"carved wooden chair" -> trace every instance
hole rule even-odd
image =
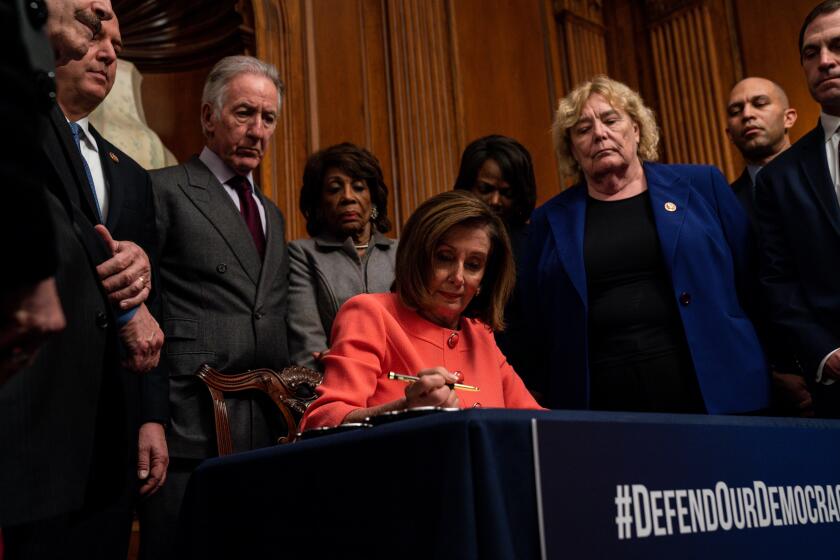
[[[319,372],[300,366],[287,367],[279,372],[269,369],[257,369],[238,374],[224,374],[204,363],[197,371],[197,375],[206,385],[213,400],[214,416],[218,451],[220,456],[233,453],[229,419],[224,394],[249,390],[258,390],[268,395],[280,411],[288,427],[288,435],[280,438],[277,443],[288,443],[296,438],[298,421],[308,406],[316,398],[315,387],[321,383],[323,377]]]

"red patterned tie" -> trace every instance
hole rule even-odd
[[[226,183],[236,190],[239,198],[240,206],[240,212],[251,234],[260,257],[264,259],[265,247],[266,242],[257,205],[252,193],[252,189],[247,179],[242,176],[236,175]]]

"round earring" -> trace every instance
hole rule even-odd
[[[378,210],[375,204],[372,208],[370,216],[370,221],[375,221],[378,217]]]

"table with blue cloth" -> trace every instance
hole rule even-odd
[[[206,461],[192,476],[181,513],[180,552],[184,558],[437,558],[479,559],[580,558],[752,558],[828,557],[840,550],[840,421],[558,411],[471,410],[442,413]]]

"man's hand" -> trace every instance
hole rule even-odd
[[[123,366],[136,373],[144,373],[157,366],[160,356],[160,350],[163,344],[164,336],[157,322],[147,309],[145,304],[141,304],[129,322],[123,326],[119,333],[120,338],[128,354],[123,361]]]
[[[46,0],[48,9],[48,17],[45,28],[49,40],[53,48],[56,66],[61,66],[72,60],[79,60],[85,55],[92,41],[101,32],[101,22],[115,17],[109,0]]]
[[[797,410],[802,417],[814,417],[814,412],[812,396],[804,378],[801,375],[772,371],[772,381],[776,397],[783,405],[787,409]]]
[[[835,350],[828,358],[825,363],[822,374],[822,379],[830,379],[836,381],[840,380],[840,351]]]
[[[138,444],[138,452],[137,475],[139,480],[144,481],[139,491],[141,496],[151,496],[164,484],[169,460],[168,450],[163,426],[155,422],[147,422],[142,425],[139,431]]]
[[[32,363],[39,347],[47,337],[64,329],[66,324],[54,279],[51,277],[32,286],[8,295],[0,303],[0,385],[16,372]]]
[[[119,306],[123,310],[129,310],[146,301],[151,289],[151,269],[148,257],[141,247],[130,241],[115,241],[106,227],[98,224],[95,228],[112,252],[113,257],[97,266],[97,271],[111,303]]]

